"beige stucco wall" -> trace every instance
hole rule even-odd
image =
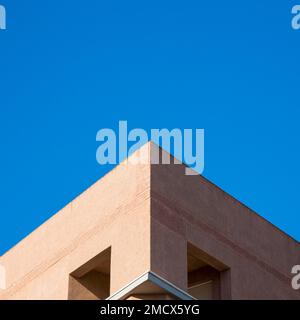
[[[226,292],[226,287],[223,292],[223,298],[242,299],[300,299],[300,291],[293,290],[291,286],[291,269],[293,265],[300,264],[300,244],[296,241],[216,186],[201,176],[185,176],[183,165],[154,165],[151,169],[151,231],[152,237],[151,270],[161,275],[168,280],[173,281],[177,278],[177,285],[184,289],[186,270],[182,263],[182,257],[186,255],[186,246],[187,242],[191,243],[227,266],[231,270],[222,274],[224,282],[230,281],[231,293]],[[165,266],[168,260],[172,260],[171,265]],[[170,259],[165,258],[168,254]]]
[[[300,292],[292,289],[290,283],[292,266],[300,263],[300,244],[294,240],[201,176],[185,176],[183,165],[150,165],[150,157],[154,147],[150,142],[140,150],[146,155],[146,163],[137,165],[124,162],[92,186],[17,245],[0,258],[0,263],[6,272],[5,282],[6,290],[0,289],[0,299],[67,299],[69,274],[106,249],[111,247],[111,294],[147,271],[151,270],[183,290],[187,290],[187,244],[190,243],[204,251],[211,265],[221,271],[221,297],[237,299],[283,298],[300,299]]]
[[[138,276],[150,269],[150,164],[134,165],[130,164],[125,161],[97,182],[17,245],[1,257],[0,263],[6,268],[6,290],[0,290],[0,299],[67,299],[68,291],[68,275],[83,264],[111,245],[111,272],[115,275],[112,279],[111,288],[112,292],[116,291]],[[143,147],[148,152],[149,144]]]

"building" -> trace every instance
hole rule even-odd
[[[151,164],[151,156],[156,146],[149,142],[130,157],[143,153],[146,157],[146,163],[133,165],[126,160],[102,178],[0,258],[1,272],[0,299],[207,299],[300,299],[300,292],[291,288],[291,267],[300,263],[300,244],[286,234],[201,176],[188,176],[184,174],[184,164],[157,165]]]

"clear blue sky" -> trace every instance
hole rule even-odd
[[[2,254],[97,180],[112,167],[98,165],[95,159],[97,144],[95,137],[98,130],[105,127],[116,128],[119,120],[127,120],[130,128],[204,128],[206,132],[205,176],[295,238],[300,241],[300,168],[299,134],[300,101],[299,97],[300,53],[300,32],[291,28],[291,7],[300,1],[273,1],[269,0],[243,1],[238,0],[192,1],[134,1],[0,0],[7,10],[7,31],[0,31],[0,123],[1,145],[0,170],[0,254]]]

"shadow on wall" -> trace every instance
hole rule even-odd
[[[109,297],[110,293],[110,276],[111,254],[111,248],[108,248],[89,261],[79,268],[70,274],[69,279],[69,287],[68,300],[103,300]]]
[[[230,299],[230,283],[226,280],[230,278],[230,270],[228,267],[209,256],[206,253],[189,243],[188,242],[187,255],[188,283],[188,293],[195,298],[199,300],[209,300]]]

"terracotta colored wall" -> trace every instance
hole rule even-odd
[[[231,293],[226,292],[228,288],[223,289],[224,298],[231,294],[232,299],[283,298],[300,299],[300,292],[292,289],[291,284],[291,269],[293,265],[300,263],[300,244],[294,240],[201,176],[185,176],[183,165],[154,165],[151,169],[151,207],[152,227],[151,231],[152,239],[152,248],[151,267],[154,272],[160,274],[168,280],[174,281],[174,269],[177,279],[176,284],[184,289],[184,278],[186,274],[186,267],[182,265],[181,259],[186,253],[186,244],[189,242],[200,248],[213,257],[230,267],[230,274],[223,273],[223,286],[228,280],[231,284]],[[164,230],[159,235],[157,229]],[[171,249],[172,244],[176,246],[176,249]]]
[[[0,262],[6,269],[6,290],[0,289],[0,299],[68,299],[69,274],[111,246],[111,293],[115,292],[145,272],[151,270],[182,289],[187,290],[187,245],[189,242],[203,251],[210,264],[220,271],[221,298],[245,299],[264,298],[283,298],[300,299],[300,293],[291,288],[291,267],[296,264],[300,264],[300,244],[295,241],[202,177],[198,176],[184,176],[184,165],[149,165],[151,143],[141,148],[146,152],[148,163],[142,165],[122,164],[101,179],[17,245],[0,258]]]
[[[111,270],[115,275],[112,279],[111,288],[113,292],[119,289],[143,273],[149,270],[150,266],[150,168],[149,164],[141,165],[132,165],[124,162],[96,183],[4,255],[1,258],[1,262],[5,267],[7,275],[6,280],[6,290],[0,290],[0,299],[67,299],[68,291],[69,274],[102,251],[112,245],[111,262]],[[148,150],[149,146],[143,146]]]

